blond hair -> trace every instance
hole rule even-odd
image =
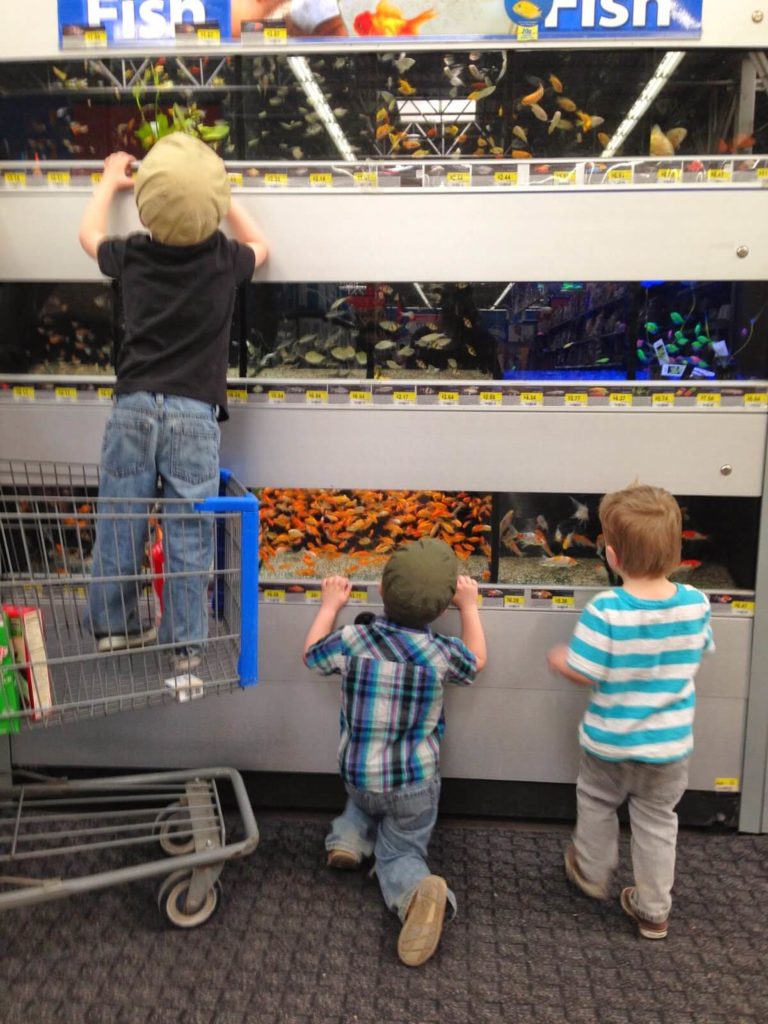
[[[621,564],[627,575],[642,578],[666,577],[680,564],[682,537],[682,515],[676,499],[663,488],[635,483],[625,489],[607,494],[603,497],[598,510],[606,544],[614,548]]]

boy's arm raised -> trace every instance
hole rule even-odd
[[[475,655],[477,671],[483,670],[487,662],[487,650],[484,632],[479,614],[478,603],[478,585],[470,576],[460,575],[457,579],[456,591],[453,600],[454,605],[459,609],[462,629],[461,639],[467,648]]]
[[[249,246],[253,249],[256,258],[255,267],[259,266],[266,261],[268,253],[266,242],[255,222],[240,204],[233,199],[226,217],[233,235],[237,241]]]
[[[86,253],[96,260],[99,245],[106,236],[109,207],[116,192],[132,189],[134,185],[130,172],[134,157],[126,152],[118,152],[106,157],[102,179],[95,189],[82,217],[79,230],[79,241]]]
[[[323,579],[321,584],[322,592],[321,605],[310,627],[304,642],[304,657],[314,644],[325,637],[333,630],[338,612],[347,603],[351,590],[351,584],[348,578],[340,576],[333,576]]]

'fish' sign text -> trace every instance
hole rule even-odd
[[[211,15],[204,0],[87,0],[87,21],[90,26],[106,26],[112,23],[119,27],[119,36],[123,39],[156,39],[173,35],[174,26],[185,20],[197,23],[205,22]]]
[[[672,24],[673,0],[553,0],[551,9],[544,22],[546,27],[556,29],[559,25],[559,19],[561,11],[578,10],[581,14],[580,20],[583,28],[598,28],[614,29],[621,28],[629,24],[636,28],[656,27],[667,28]]]

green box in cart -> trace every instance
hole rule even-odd
[[[14,667],[14,660],[8,619],[4,612],[0,614],[0,734],[19,733],[21,720],[17,717],[3,720],[3,715],[9,712],[20,712],[21,704],[16,671]]]

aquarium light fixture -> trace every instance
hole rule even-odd
[[[492,303],[490,308],[493,309],[497,308],[502,302],[507,295],[514,286],[515,282],[510,282],[504,289],[495,301]]]
[[[432,308],[432,305],[429,301],[424,291],[419,283],[413,282],[413,286],[417,293],[421,299],[425,307]]]
[[[609,141],[602,153],[602,158],[613,156],[636,126],[640,119],[644,115],[679,65],[685,55],[684,51],[668,51],[660,62],[654,73],[644,87],[641,93],[614,134]]]
[[[287,58],[290,67],[310,103],[315,110],[343,159],[352,162],[356,159],[355,155],[349,143],[324,96],[313,73],[306,59],[299,56],[292,56]]]
[[[424,99],[416,100],[406,99],[397,101],[398,111],[402,119],[410,123],[426,123],[430,124],[441,123],[470,123],[474,121],[476,116],[476,101],[451,99],[447,100],[436,100]]]

